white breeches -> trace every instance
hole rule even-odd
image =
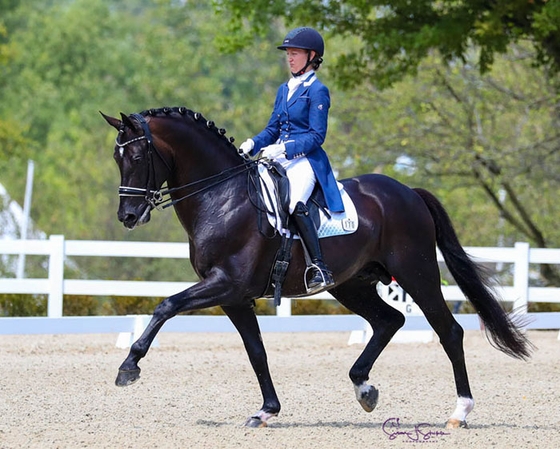
[[[289,160],[283,157],[275,159],[285,168],[287,176],[289,180],[290,190],[290,202],[289,209],[290,215],[294,211],[296,204],[301,201],[305,204],[311,195],[315,186],[316,180],[314,172],[308,159],[305,157]]]

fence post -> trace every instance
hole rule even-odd
[[[526,242],[516,242],[514,246],[515,246],[516,259],[514,265],[514,278],[513,285],[516,292],[516,298],[513,303],[513,311],[517,314],[526,314],[528,311],[529,277],[529,257],[530,245]]]
[[[281,299],[281,303],[276,309],[276,315],[280,317],[288,317],[292,315],[292,302],[291,298],[283,298]]]
[[[65,244],[64,235],[51,235],[49,239],[51,243],[51,251],[49,259],[49,268],[48,272],[49,282],[48,311],[48,318],[58,318],[62,317],[63,311],[63,296],[64,274]]]
[[[151,319],[151,315],[126,315],[134,320],[133,325],[133,332],[121,332],[117,338],[116,347],[123,349],[130,348],[135,341],[139,339],[142,334],[147,327]],[[159,343],[157,337],[151,343],[150,347],[158,347]]]

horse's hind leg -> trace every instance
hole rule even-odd
[[[257,377],[263,398],[263,404],[261,409],[246,421],[245,426],[250,427],[265,427],[269,418],[277,416],[280,410],[280,403],[274,388],[267,361],[267,357],[256,316],[252,307],[248,306],[222,306],[222,308],[237,329],[242,339],[252,366]]]
[[[467,415],[471,412],[474,406],[474,402],[469,383],[463,347],[463,340],[464,332],[462,328],[453,317],[446,304],[440,289],[438,293],[431,297],[430,306],[424,307],[420,306],[426,318],[437,334],[444,349],[452,365],[457,394],[457,402],[455,410],[448,420],[446,427],[450,428],[467,427],[466,419]],[[443,305],[438,311],[433,305],[436,301]]]
[[[354,385],[357,399],[366,412],[370,412],[376,407],[378,399],[378,390],[374,387],[367,384],[370,372],[376,360],[395,334],[403,325],[405,320],[403,314],[383,301],[377,292],[376,282],[372,283],[370,279],[356,278],[351,279],[329,291],[338,301],[350,310],[366,319],[372,327],[373,335],[356,361],[351,368],[349,375]]]
[[[401,273],[395,275],[402,288],[409,293],[424,314],[427,320],[437,334],[444,349],[452,365],[458,398],[456,408],[447,423],[447,428],[467,427],[466,418],[475,406],[469,384],[463,346],[463,339],[464,331],[454,318],[447,305],[441,291],[439,269],[434,258],[433,264],[428,262],[420,265],[416,265],[407,273],[402,274],[405,263],[398,268]]]

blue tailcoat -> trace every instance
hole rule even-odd
[[[287,83],[282,84],[278,90],[273,110],[266,128],[253,138],[255,145],[252,154],[254,155],[264,147],[275,143],[279,140],[285,143],[286,157],[289,160],[300,157],[307,157],[314,171],[317,180],[323,191],[328,209],[332,212],[340,212],[344,210],[343,204],[334,174],[326,153],[321,146],[325,139],[327,130],[328,112],[330,105],[330,97],[328,89],[313,74],[308,80],[300,85],[287,102],[288,88]]]

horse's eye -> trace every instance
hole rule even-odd
[[[141,154],[134,154],[131,158],[133,163],[138,163],[142,161],[143,159],[143,155]]]

